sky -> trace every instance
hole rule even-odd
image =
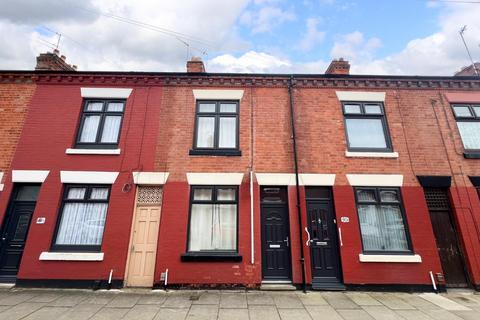
[[[474,60],[480,61],[480,0],[232,0],[8,0],[1,0],[0,19],[0,70],[32,70],[35,66],[35,58],[39,53],[51,51],[57,46],[61,53],[67,57],[67,62],[78,66],[78,70],[93,71],[185,71],[185,62],[192,56],[200,56],[205,63],[208,72],[285,73],[324,73],[332,59],[343,58],[351,62],[351,74],[422,75],[452,75],[470,62],[459,33],[460,29],[466,24],[465,38]]]

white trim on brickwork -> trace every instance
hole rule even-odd
[[[1,183],[3,178],[4,173],[0,171],[0,191],[3,191],[4,187],[4,184]]]
[[[401,187],[403,184],[403,175],[393,174],[346,174],[347,178],[351,186],[373,186],[380,187],[384,186],[389,187],[387,186],[394,187]]]
[[[167,181],[169,174],[168,172],[132,172],[133,178],[135,184],[144,185],[164,185]]]
[[[43,183],[46,179],[50,171],[46,170],[12,170],[12,182],[23,183]]]
[[[104,257],[104,252],[98,252],[94,253],[92,252],[42,252],[39,257],[39,260],[44,261],[103,261]]]
[[[420,263],[423,261],[422,260],[421,256],[417,254],[413,255],[371,255],[359,254],[359,258],[360,262],[368,262],[391,263]]]
[[[125,99],[129,97],[133,89],[129,88],[80,88],[81,92],[81,96],[84,98],[110,98]]]
[[[348,101],[371,102],[384,102],[385,100],[385,92],[374,92],[352,91],[336,91],[337,98],[341,101]]]
[[[336,175],[334,174],[299,174],[300,185],[311,186],[333,186],[335,182],[335,179]]]
[[[345,156],[348,157],[370,158],[398,158],[399,156],[398,152],[355,152],[345,151]]]
[[[96,184],[94,183],[103,184],[113,184],[118,176],[119,172],[94,171],[93,171],[60,171],[60,179],[62,183],[77,183]]]
[[[187,179],[189,185],[240,185],[242,182],[244,174],[242,173],[186,173]]]
[[[202,100],[200,99],[211,100],[238,100],[242,99],[244,91],[245,90],[215,90],[217,89],[211,90],[200,90],[194,89],[193,94],[196,100]]]
[[[67,148],[65,153],[68,154],[92,155],[118,155],[121,153],[121,149],[77,149]]]
[[[292,186],[296,184],[295,174],[291,173],[255,173],[256,178],[259,185],[284,186]],[[307,186],[332,186],[334,185],[336,174],[299,174],[299,184]]]

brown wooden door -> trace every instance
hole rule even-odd
[[[430,214],[432,225],[434,233],[447,287],[464,287],[468,286],[468,281],[466,275],[463,258],[458,239],[454,220],[452,214],[448,196],[447,189],[439,188],[424,188],[425,195]]]
[[[126,280],[126,285],[132,287],[153,287],[157,247],[157,243],[161,211],[160,202],[155,200],[156,198],[161,199],[161,189],[150,187],[140,187],[138,193],[132,234],[128,268]],[[151,195],[146,196],[147,192]]]

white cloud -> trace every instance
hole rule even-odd
[[[367,61],[371,60],[374,55],[376,50],[382,45],[380,39],[373,37],[366,40],[362,32],[355,31],[354,32],[341,36],[339,40],[335,42],[332,49],[330,54],[332,58],[338,58],[342,57],[353,62],[361,63]]]
[[[269,32],[273,30],[276,26],[280,25],[286,22],[295,20],[296,18],[293,8],[286,10],[279,7],[267,5],[262,7],[255,11],[251,10],[244,12],[240,18],[240,23],[249,27],[254,34],[259,33]]]
[[[309,51],[324,40],[326,32],[322,31],[318,31],[317,27],[319,20],[314,18],[310,18],[306,20],[306,31],[298,45],[299,49],[303,51]]]
[[[210,60],[207,67],[210,72],[228,72],[251,73],[277,72],[280,70],[285,70],[291,68],[291,62],[289,61],[266,53],[253,51],[249,51],[237,58],[229,54],[222,55]]]

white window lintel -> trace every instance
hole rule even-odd
[[[360,91],[336,91],[337,98],[341,101],[348,101],[371,102],[384,102],[385,100],[385,92],[378,92],[370,91],[372,92]]]
[[[296,184],[295,174],[291,173],[255,173],[256,178],[259,185],[282,186],[292,186]],[[332,186],[334,185],[336,174],[327,174],[305,173],[300,173],[299,176],[299,185],[312,186]]]
[[[44,261],[103,261],[104,257],[104,253],[102,252],[46,252],[42,252],[39,257],[39,260]]]
[[[423,261],[422,260],[421,256],[417,254],[413,255],[373,255],[359,254],[359,258],[360,262],[368,262],[391,263],[420,263]]]
[[[127,99],[130,95],[133,89],[129,88],[100,88],[96,87],[94,88],[90,88],[82,87],[81,89],[80,87],[81,92],[81,96],[84,98],[108,98]]]
[[[12,182],[23,183],[43,183],[46,179],[50,171],[48,170],[12,170]]]
[[[242,182],[244,174],[242,173],[186,173],[189,185],[240,185]]]
[[[403,175],[395,174],[347,174],[347,179],[351,186],[365,186],[386,187],[401,187],[403,184]]]
[[[204,99],[205,100],[209,99],[214,100],[241,100],[243,96],[244,90],[228,90],[208,89],[204,90],[194,89],[193,94],[196,100],[200,100]]]
[[[118,176],[119,172],[94,171],[93,171],[60,171],[60,178],[62,183],[81,183],[92,184],[96,183],[101,184],[113,184]]]
[[[168,172],[132,172],[134,183],[140,185],[164,185],[167,181],[169,174]]]

